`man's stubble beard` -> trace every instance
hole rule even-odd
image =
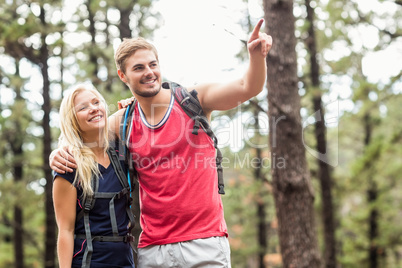
[[[156,96],[160,91],[161,90],[161,86],[157,87],[159,88],[153,88],[149,90],[143,91],[145,90],[140,90],[134,89],[133,92],[137,95],[141,97],[147,98]]]

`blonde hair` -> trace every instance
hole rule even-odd
[[[127,59],[131,56],[138,50],[142,49],[146,49],[152,51],[155,55],[157,61],[159,61],[158,57],[158,53],[155,47],[150,43],[143,38],[141,37],[137,37],[139,38],[124,38],[122,42],[117,49],[115,53],[115,62],[117,70],[121,70],[124,74],[126,70],[126,65]]]
[[[108,121],[107,119],[108,113],[105,100],[101,94],[96,89],[79,86],[73,90],[70,94],[66,95],[63,99],[60,106],[59,115],[61,119],[60,124],[61,133],[59,139],[59,147],[61,148],[66,147],[73,156],[77,164],[77,168],[73,185],[82,187],[84,199],[88,195],[93,195],[93,190],[91,186],[91,181],[93,174],[97,180],[100,174],[97,161],[96,160],[95,155],[89,146],[85,144],[82,138],[82,132],[79,126],[74,105],[74,98],[80,93],[84,91],[91,91],[105,106],[106,116],[106,123],[102,132],[100,133],[101,137],[99,141],[104,148],[105,154],[109,146],[108,127]]]

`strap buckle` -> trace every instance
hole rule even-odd
[[[128,242],[133,242],[135,241],[135,237],[131,234],[127,234],[127,235],[123,237],[123,242],[127,243]]]
[[[92,206],[91,202],[92,204],[92,198],[89,202],[85,202],[84,208],[84,212],[89,213],[90,209],[91,211]]]
[[[128,195],[130,191],[128,186],[127,188],[125,188],[119,192],[115,195],[115,199],[119,199],[126,195]]]

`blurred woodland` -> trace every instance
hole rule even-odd
[[[400,60],[402,52],[402,0],[371,0],[372,8],[364,8],[355,0],[261,0],[260,5],[266,22],[264,31],[273,37],[274,45],[268,56],[268,83],[263,92],[237,109],[213,113],[213,125],[217,132],[230,120],[238,119],[248,132],[241,148],[222,147],[226,195],[222,196],[229,233],[233,267],[294,267],[394,268],[402,267],[402,137],[401,114],[402,94],[401,61],[399,72],[385,79],[370,79],[362,66],[367,56],[392,48]],[[86,82],[95,86],[104,95],[113,113],[118,100],[129,97],[131,93],[118,78],[113,57],[115,43],[123,38],[139,36],[152,39],[154,30],[163,24],[163,14],[154,11],[152,0],[83,0],[68,19],[62,9],[74,2],[58,0],[0,0],[0,268],[44,267],[49,268],[58,267],[56,253],[57,230],[52,203],[52,174],[48,164],[50,152],[58,146],[58,108],[64,91],[77,83]],[[251,16],[244,0],[244,16],[238,23],[247,35],[258,19]],[[239,59],[248,60],[245,45],[238,55]],[[370,42],[364,42],[363,33],[370,33]],[[377,65],[379,71],[388,66]]]

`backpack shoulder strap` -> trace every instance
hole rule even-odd
[[[205,115],[201,105],[197,96],[198,92],[195,90],[188,92],[186,88],[174,82],[163,82],[162,87],[171,90],[175,100],[179,103],[183,110],[188,116],[194,120],[194,125],[192,133],[193,134],[197,135],[201,122],[207,131],[210,129],[208,120]],[[209,133],[206,134],[210,135]]]
[[[119,157],[114,148],[109,147],[107,151],[109,158],[118,178],[120,182],[123,187],[123,190],[118,194],[121,195],[126,195],[127,197],[127,202],[126,211],[129,218],[131,224],[130,225],[129,232],[135,225],[135,217],[133,213],[130,208],[132,201],[132,199],[130,195],[130,186],[127,178],[120,163]],[[118,199],[121,196],[117,196]]]
[[[93,175],[91,180],[91,184],[94,194],[86,197],[83,202],[84,206],[80,213],[77,217],[77,221],[78,221],[78,217],[81,213],[82,211],[82,216],[80,217],[84,217],[84,222],[85,234],[87,245],[86,249],[85,250],[82,262],[82,267],[89,267],[90,265],[93,249],[91,230],[90,231],[89,214],[90,210],[94,207],[95,201],[95,197],[98,191],[99,187],[99,180],[96,175]]]
[[[128,134],[129,129],[134,110],[137,103],[137,100],[135,100],[135,101],[125,108],[125,111],[120,123],[120,138],[123,144],[127,146]]]
[[[139,235],[142,230],[139,221],[140,216],[139,193],[139,188],[138,175],[134,167],[134,164],[128,146],[130,123],[131,125],[134,110],[137,103],[137,99],[127,107],[121,120],[120,125],[120,135],[119,152],[123,154],[124,156],[125,165],[128,167],[127,178],[131,189],[132,205],[131,204],[133,215],[134,213],[135,224],[133,224],[132,231],[134,235],[136,241],[134,247],[136,248],[138,241]],[[133,251],[136,253],[136,250]]]
[[[83,217],[85,213],[90,211],[93,207],[95,202],[95,195],[98,190],[99,184],[99,183],[95,175],[92,175],[91,182],[91,187],[93,190],[93,195],[89,196],[89,195],[85,197],[82,201],[83,206],[81,211],[77,214],[76,221],[77,222]]]
[[[188,92],[186,88],[174,82],[164,82],[162,85],[163,88],[171,90],[173,95],[175,99],[179,104],[184,112],[191,118],[194,120],[194,124],[192,134],[198,135],[198,131],[201,126],[207,135],[213,140],[216,151],[216,162],[218,177],[218,190],[219,194],[225,194],[224,189],[223,173],[222,164],[222,154],[218,146],[218,140],[213,132],[208,119],[205,115],[199,100],[197,96],[197,91],[193,89],[192,91]]]
[[[119,157],[117,154],[115,149],[111,147],[109,147],[107,151],[108,156],[120,182],[124,189],[125,188],[129,188],[130,187],[120,163]]]
[[[128,136],[134,110],[137,103],[137,99],[135,101],[125,108],[125,110],[124,114],[121,119],[120,126],[120,130],[119,132],[120,134],[119,151],[124,155],[125,159],[125,163],[127,167],[128,165],[128,180],[131,191],[135,191],[135,185],[137,182],[137,175],[133,165],[133,161],[129,161],[130,156],[130,152],[128,146],[128,141],[129,137]]]

